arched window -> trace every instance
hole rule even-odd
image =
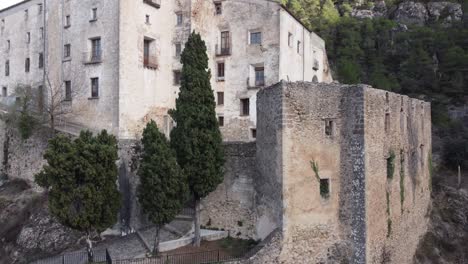
[[[312,80],[313,83],[318,83],[318,79],[317,76],[314,75],[313,79]]]

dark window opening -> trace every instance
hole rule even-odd
[[[329,198],[330,194],[330,180],[328,179],[320,179],[320,194],[322,198]]]
[[[335,123],[331,120],[325,120],[325,134],[328,136],[333,136],[334,124]]]
[[[293,43],[292,44],[293,40],[293,36],[292,33],[288,33],[288,46],[292,47]]]
[[[2,96],[5,97],[7,96],[7,87],[2,87]]]
[[[39,53],[38,68],[41,69],[43,68],[44,61],[43,54],[44,53]]]
[[[28,57],[25,61],[25,71],[27,74],[30,70],[30,60]]]
[[[217,92],[217,105],[224,105],[224,92]]]
[[[225,74],[225,63],[223,62],[218,62],[217,67],[217,74],[218,80],[224,80]]]
[[[91,52],[90,61],[91,63],[96,62],[100,62],[102,58],[101,41],[101,39],[100,38],[96,38],[91,40]]]
[[[144,54],[143,53],[144,61],[144,67],[155,69],[157,69],[158,68],[157,59],[155,55],[153,55],[153,52],[154,48],[152,47],[154,44],[154,40],[150,39],[144,39],[144,50],[143,48]]]
[[[146,15],[146,16],[145,20],[146,24],[150,24],[150,15]]]
[[[214,3],[215,5],[215,14],[217,15],[221,15],[222,13],[222,3],[220,2],[216,2]]]
[[[264,86],[265,84],[264,67],[255,67],[255,86]]]
[[[71,20],[70,15],[67,15],[65,18],[65,28],[66,28],[70,27],[71,23]]]
[[[224,116],[218,116],[218,122],[220,127],[223,127],[224,125]]]
[[[92,11],[92,16],[91,21],[96,21],[98,19],[97,8],[93,8]]]
[[[71,55],[71,44],[68,44],[64,45],[64,58],[69,58]]]
[[[91,97],[94,98],[98,98],[99,96],[99,78],[92,78],[91,81]]]
[[[177,20],[177,24],[178,26],[182,25],[183,21],[183,17],[182,13],[177,13],[176,16]]]
[[[175,72],[174,70],[174,81],[173,79],[174,85],[180,85],[181,83],[181,79],[182,75],[180,70],[176,70]]]
[[[221,33],[221,44],[219,54],[222,55],[229,55],[230,53],[230,32],[228,31],[224,31],[222,32]]]
[[[240,100],[241,104],[241,116],[249,116],[250,112],[250,108],[249,110],[250,105],[249,105],[250,103],[248,98],[245,98]]]
[[[8,60],[5,62],[5,76],[9,76],[10,70],[10,66],[9,68],[10,64]]]
[[[64,100],[67,101],[71,101],[72,99],[72,94],[71,81],[65,81],[65,96]]]
[[[256,139],[257,135],[257,130],[255,129],[251,129],[251,137],[254,139]]]

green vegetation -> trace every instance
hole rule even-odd
[[[117,139],[104,130],[95,137],[90,131],[81,132],[79,137],[73,140],[63,135],[59,135],[51,139],[44,155],[47,163],[35,177],[36,183],[48,191],[49,210],[62,224],[76,230],[86,233],[89,261],[93,261],[91,233],[96,232],[102,232],[116,223],[120,204],[120,194],[117,188],[118,170],[116,164],[118,157]]]
[[[387,238],[391,236],[392,230],[392,221],[389,217],[387,220]]]
[[[11,109],[10,108],[6,119],[7,123],[13,127],[17,128],[22,139],[26,140],[31,137],[38,123],[34,115],[34,111],[33,104],[35,100],[32,91],[31,86],[18,85],[15,89],[16,102]]]
[[[183,65],[182,71],[180,92],[176,104],[176,109],[169,113],[177,124],[171,133],[171,145],[176,152],[177,160],[188,180],[190,191],[195,199],[195,245],[200,246],[200,227],[199,214],[200,200],[214,190],[223,180],[224,155],[221,136],[215,110],[215,101],[210,82],[211,73],[208,67],[208,59],[205,43],[197,33],[193,32],[188,39],[181,57],[181,61]]]
[[[145,214],[148,215],[150,221],[156,225],[155,244],[154,242],[153,254],[159,254],[159,236],[160,228],[174,219],[181,210],[187,197],[188,189],[186,178],[177,163],[174,151],[170,147],[169,143],[164,134],[159,131],[155,122],[152,119],[147,125],[143,132],[142,144],[143,146],[143,151],[140,168],[138,172],[141,182],[138,188],[138,199]]]
[[[387,179],[393,179],[395,171],[395,158],[396,158],[395,154],[393,150],[391,150],[387,159]]]
[[[319,167],[318,162],[317,162],[313,160],[314,161],[310,161],[311,166],[315,174],[317,180],[320,184],[321,177],[320,179],[319,172]]]
[[[256,241],[251,239],[247,240],[242,239],[238,239],[230,237],[229,237],[222,239],[220,242],[221,247],[232,256],[235,257],[241,257],[251,249],[257,245]]]
[[[400,150],[400,196],[401,210],[402,215],[404,210],[405,192],[405,161],[404,150]]]

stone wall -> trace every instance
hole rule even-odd
[[[202,209],[201,216],[201,224],[207,228],[214,228],[223,229],[229,231],[231,236],[236,237],[257,239],[255,226],[256,216],[255,210],[256,204],[256,193],[254,189],[254,182],[256,179],[256,167],[255,156],[256,150],[255,143],[229,143],[224,145],[226,158],[224,180],[222,184],[213,192],[201,202]]]

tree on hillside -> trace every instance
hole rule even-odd
[[[171,132],[171,144],[176,153],[178,162],[184,173],[188,177],[189,187],[195,201],[195,237],[194,244],[199,247],[200,241],[200,223],[199,219],[200,209],[200,199],[216,189],[223,179],[223,172],[224,156],[222,144],[222,138],[216,116],[214,95],[210,83],[211,72],[208,68],[208,60],[205,43],[197,33],[193,32],[187,42],[181,57],[181,61],[183,65],[179,97],[176,101],[176,109],[169,112],[177,125]]]
[[[155,244],[154,242],[153,255],[159,254],[159,234],[161,227],[173,220],[182,208],[187,197],[188,189],[186,179],[179,166],[174,152],[170,147],[169,143],[164,134],[159,131],[155,122],[151,120],[144,129],[142,141],[143,149],[141,164],[138,171],[140,178],[140,184],[138,188],[138,199],[143,209],[144,213],[148,215],[150,221],[156,225]]]
[[[82,232],[86,233],[87,248],[89,261],[93,261],[93,255],[91,235],[94,231],[99,233],[116,223],[120,204],[120,195],[116,184],[118,176],[116,161],[118,159],[116,138],[104,131],[94,137],[90,131],[81,132],[80,136],[73,141],[64,135],[59,135],[51,139],[44,156],[47,163],[35,177],[35,182],[48,190],[49,211],[64,225]]]

